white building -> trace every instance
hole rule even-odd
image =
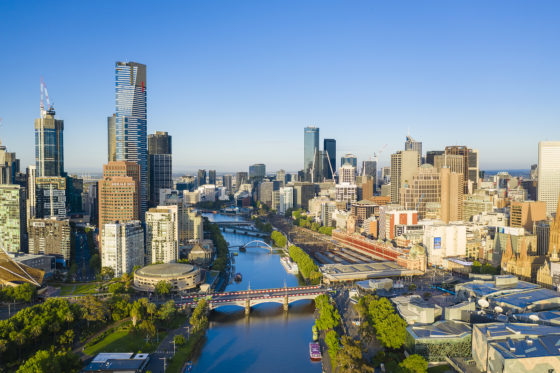
[[[538,149],[538,201],[542,201],[546,202],[546,210],[548,216],[555,212],[558,205],[558,200],[560,193],[560,141],[540,141]]]
[[[341,184],[345,183],[350,184],[355,184],[356,182],[356,168],[350,164],[346,164],[339,168],[339,183]]]
[[[210,201],[214,202],[216,199],[216,186],[213,184],[207,184],[200,186],[197,190],[199,193],[200,197],[200,201]]]
[[[466,244],[467,240],[466,229],[466,225],[459,223],[452,223],[448,224],[438,223],[431,225],[425,225],[423,243],[427,250],[429,264],[440,266],[443,264],[443,258],[448,257],[454,257],[458,256],[462,257],[466,255]]]
[[[285,214],[289,209],[293,208],[293,187],[283,187],[279,189],[279,203],[278,212],[281,214]]]
[[[330,226],[330,227],[334,226],[333,218],[333,214],[336,209],[336,203],[335,203],[331,201],[326,201],[322,203],[321,204],[320,219],[322,224],[325,226]]]
[[[348,203],[346,204],[352,203],[357,201],[357,186],[354,184],[343,183],[335,186],[336,192],[336,201],[342,201]]]
[[[140,221],[131,221],[124,223],[113,223],[105,224],[102,231],[101,244],[101,257],[102,267],[108,267],[113,269],[115,277],[119,277],[126,273],[131,273],[135,266],[144,266],[144,232]]]
[[[178,258],[178,244],[179,240],[178,215],[178,206],[159,206],[149,210],[146,214],[146,243],[147,263],[169,263],[176,262]]]

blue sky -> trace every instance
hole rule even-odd
[[[292,171],[303,167],[303,128],[308,125],[319,126],[321,138],[336,138],[339,158],[344,152],[354,152],[361,162],[388,143],[379,163],[387,166],[390,153],[402,148],[409,127],[413,137],[424,143],[424,150],[440,150],[446,145],[466,145],[479,149],[482,168],[526,168],[537,161],[538,140],[560,140],[560,22],[560,1],[235,1],[122,1],[34,2],[1,0],[0,4],[0,117],[4,118],[0,131],[1,142],[18,155],[23,167],[34,162],[33,120],[39,115],[40,80],[43,75],[59,118],[65,120],[65,161],[67,170],[100,171],[107,152],[106,117],[114,112],[114,61],[123,60],[142,62],[148,65],[148,131],[165,130],[173,136],[174,172],[185,172],[201,168],[214,168],[220,171],[246,170],[250,163],[265,163],[269,172],[282,168]]]

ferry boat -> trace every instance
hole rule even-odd
[[[242,280],[242,274],[240,273],[236,273],[234,279],[237,282],[241,282]]]
[[[320,361],[322,357],[320,349],[319,343],[315,342],[313,342],[309,344],[309,348],[310,358],[312,361]]]
[[[292,262],[290,258],[286,256],[281,258],[280,261],[282,265],[288,273],[293,274],[298,274],[299,270],[299,269],[296,263],[294,262]]]

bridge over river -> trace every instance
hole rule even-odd
[[[318,296],[325,293],[327,289],[320,286],[306,286],[302,287],[292,287],[238,291],[232,292],[214,293],[206,295],[193,295],[182,297],[182,301],[178,302],[178,306],[185,308],[187,307],[194,308],[200,299],[206,299],[211,310],[219,307],[232,305],[244,307],[246,315],[250,313],[251,306],[266,303],[277,303],[282,304],[285,311],[289,310],[289,304],[301,300],[313,300]]]

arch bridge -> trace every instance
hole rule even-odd
[[[252,306],[264,303],[275,303],[282,304],[285,311],[289,310],[289,304],[297,301],[307,299],[312,300],[327,291],[320,286],[309,286],[305,287],[279,288],[239,291],[235,292],[214,293],[205,296],[197,295],[182,297],[181,303],[177,305],[184,308],[195,308],[199,300],[206,299],[210,310],[225,306],[229,306],[233,305],[245,308],[245,313],[249,315]]]
[[[230,246],[230,248],[234,248],[238,247],[241,251],[241,249],[245,249],[251,245],[254,247],[259,247],[268,249],[271,252],[273,252],[274,248],[265,242],[261,240],[253,240],[249,242],[242,245],[236,246]],[[257,245],[253,245],[254,244],[259,244]]]

